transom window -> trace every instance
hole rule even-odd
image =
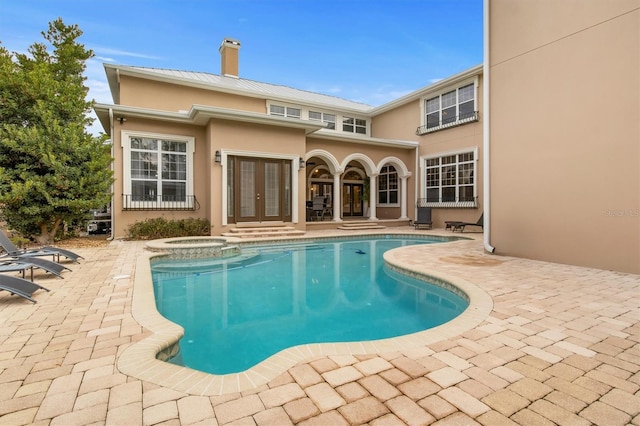
[[[440,156],[429,157],[424,159],[426,182],[425,182],[427,206],[436,207],[476,207],[477,198],[475,180],[476,159],[477,155],[475,150],[466,152],[448,154]]]
[[[125,172],[124,187],[124,208],[173,209],[193,208],[194,200],[192,186],[192,168],[193,138],[182,139],[178,138],[137,135],[126,135],[122,137],[125,150]]]
[[[396,204],[399,202],[398,197],[398,175],[394,166],[390,165],[385,165],[378,176],[378,204]]]
[[[353,133],[366,134],[367,122],[366,120],[362,119],[347,117],[343,117],[343,131]]]
[[[285,117],[301,119],[301,109],[299,108],[270,104],[270,114]]]
[[[320,121],[327,124],[327,129],[335,130],[336,126],[336,118],[335,114],[330,114],[321,112],[309,111],[309,120],[316,121]]]

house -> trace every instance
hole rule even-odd
[[[219,74],[104,64],[114,104],[97,104],[94,108],[104,129],[112,138],[114,163],[113,236],[123,237],[129,224],[158,215],[169,219],[196,217],[210,220],[213,236],[251,227],[280,224],[299,232],[309,229],[333,228],[358,223],[362,226],[408,225],[415,216],[417,199],[434,208],[434,223],[444,227],[444,219],[477,220],[482,208],[481,164],[482,148],[482,66],[477,66],[381,106],[375,107],[339,98],[241,78],[239,74],[240,41],[226,38],[219,47],[221,70]],[[313,199],[324,201],[323,216],[313,211]]]
[[[487,252],[640,274],[640,36],[640,0],[545,1],[484,0],[485,63],[377,107],[329,96],[240,78],[240,41],[225,38],[220,47],[221,75],[130,66],[104,65],[115,104],[97,104],[95,110],[113,145],[114,166],[113,235],[121,238],[130,224],[156,215],[171,218],[199,217],[209,219],[215,236],[249,226],[278,223],[299,231],[345,226],[352,223],[402,225],[415,219],[417,203],[433,207],[434,227],[444,227],[444,220],[474,222],[484,213],[484,245]],[[322,196],[324,220],[306,206]]]

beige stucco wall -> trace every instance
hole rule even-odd
[[[255,112],[266,113],[266,101],[263,99],[246,97],[181,85],[171,84],[124,75],[120,81],[120,103],[123,105],[175,112],[190,110],[193,105],[200,105]]]
[[[150,218],[163,217],[169,220],[178,220],[188,218],[195,218],[208,219],[210,214],[207,203],[205,201],[208,197],[208,180],[212,162],[212,158],[205,133],[205,129],[200,127],[179,125],[163,122],[130,118],[122,125],[116,121],[112,138],[114,145],[114,172],[113,213],[113,235],[117,238],[125,238],[127,229],[133,223]],[[193,211],[123,211],[123,150],[121,140],[123,131],[147,132],[157,134],[186,136],[195,138],[194,167],[198,172],[194,174],[194,194],[201,205],[200,209]]]
[[[477,149],[478,156],[476,163],[476,193],[478,197],[478,208],[436,208],[432,209],[433,226],[443,228],[447,220],[454,220],[475,223],[482,212],[483,188],[483,166],[482,162],[483,134],[483,116],[482,109],[483,101],[482,90],[483,80],[481,74],[477,78],[477,97],[476,108],[479,112],[479,121],[430,133],[420,136],[416,135],[416,129],[422,124],[421,115],[420,100],[412,101],[375,116],[372,121],[372,133],[376,137],[419,141],[419,156],[436,155],[456,151]],[[424,184],[420,185],[421,174],[419,169],[415,170],[415,158],[412,151],[412,159],[407,163],[414,173],[410,180],[411,184],[409,194],[408,216],[415,219],[415,185],[418,185],[418,199],[423,197]],[[452,82],[451,88],[458,86],[460,82]],[[434,94],[425,94],[422,98],[430,98]],[[481,228],[469,228],[468,230],[481,231]],[[469,76],[461,80],[467,80]]]
[[[491,243],[498,253],[606,269],[640,273],[640,27],[640,1],[533,1],[489,0],[490,55],[491,233]]]
[[[211,120],[208,133],[212,152],[219,150],[226,153],[232,150],[234,154],[253,157],[264,157],[268,154],[279,156],[289,156],[304,157],[305,137],[305,130],[221,120]],[[212,170],[210,186],[212,188],[209,198],[213,234],[217,235],[228,230],[236,224],[223,226],[223,219],[227,212],[222,210],[222,173],[226,173],[226,166],[221,166],[216,164]],[[304,197],[304,170],[297,171],[294,163],[293,177],[297,173],[300,180],[298,191],[298,205],[292,208],[298,208],[299,222],[291,225],[299,229],[304,229],[305,210]]]

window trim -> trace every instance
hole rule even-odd
[[[427,170],[426,161],[430,159],[441,158],[454,155],[473,153],[474,157],[472,161],[473,167],[473,201],[448,201],[426,202],[420,205],[425,207],[442,208],[478,208],[478,167],[479,163],[478,152],[478,147],[468,148],[431,154],[420,156],[420,173],[421,179],[420,188],[421,198],[427,200]],[[458,177],[456,177],[456,196],[459,196],[459,189],[460,185],[458,181]],[[442,190],[442,178],[440,175],[439,189]],[[456,169],[459,162],[456,157]]]
[[[122,189],[123,195],[132,194],[131,159],[131,138],[135,137],[184,142],[187,144],[186,149],[186,164],[187,170],[186,175],[185,202],[141,201],[130,201],[121,208],[124,210],[190,210],[196,208],[196,203],[194,195],[194,167],[195,137],[190,136],[148,132],[130,131],[121,131],[121,146],[123,150],[123,182]]]
[[[401,202],[400,197],[400,190],[401,184],[399,174],[397,169],[395,165],[391,163],[387,163],[382,166],[381,170],[378,174],[376,181],[378,187],[376,191],[377,199],[377,206],[382,207],[399,207]],[[398,194],[396,194],[398,202],[394,203],[381,203],[379,195],[380,191],[379,187],[380,185],[380,176],[388,176],[392,173],[387,172],[383,174],[382,170],[386,167],[393,167],[397,180],[397,189],[391,189],[387,188],[386,191],[388,196],[393,190]]]
[[[417,135],[423,135],[448,128],[455,127],[472,122],[478,121],[478,96],[479,92],[478,87],[479,82],[478,75],[461,81],[454,84],[448,85],[440,90],[425,95],[420,98],[420,112],[421,116],[420,123],[421,123],[416,132]],[[458,97],[459,89],[473,83],[474,99],[473,114],[466,118],[460,119],[459,107],[460,103]],[[446,94],[455,90],[456,92],[456,101],[455,105],[456,111],[456,117],[455,121],[444,123],[442,121],[442,95]],[[440,111],[439,125],[429,128],[427,121],[427,102],[437,97],[441,98],[440,99],[439,113]]]

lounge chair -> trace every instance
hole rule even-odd
[[[59,262],[60,257],[61,255],[73,261],[78,263],[78,259],[83,259],[83,257],[71,251],[54,247],[42,247],[38,249],[28,250],[21,250],[17,248],[4,232],[0,232],[0,246],[6,251],[8,256],[14,258],[25,258],[45,256],[52,256],[54,261]]]
[[[50,291],[48,289],[28,280],[22,278],[5,275],[0,275],[0,290],[4,290],[24,298],[34,303],[38,302],[32,298],[34,292],[41,289],[46,291]]]
[[[0,257],[0,272],[22,272],[22,279],[26,278],[26,271],[30,269],[30,279],[33,283],[33,269],[38,268],[42,269],[59,277],[62,278],[61,273],[64,269],[71,270],[64,265],[44,259],[41,259],[33,257],[29,258],[4,258]]]
[[[418,229],[423,226],[428,229],[432,229],[431,207],[425,207],[417,206],[417,217],[413,224],[414,225],[414,229]]]
[[[458,231],[463,232],[466,226],[475,226],[479,227],[483,230],[483,215],[482,213],[477,222],[473,223],[469,222],[455,221],[445,221],[445,229],[451,229],[453,232]]]

